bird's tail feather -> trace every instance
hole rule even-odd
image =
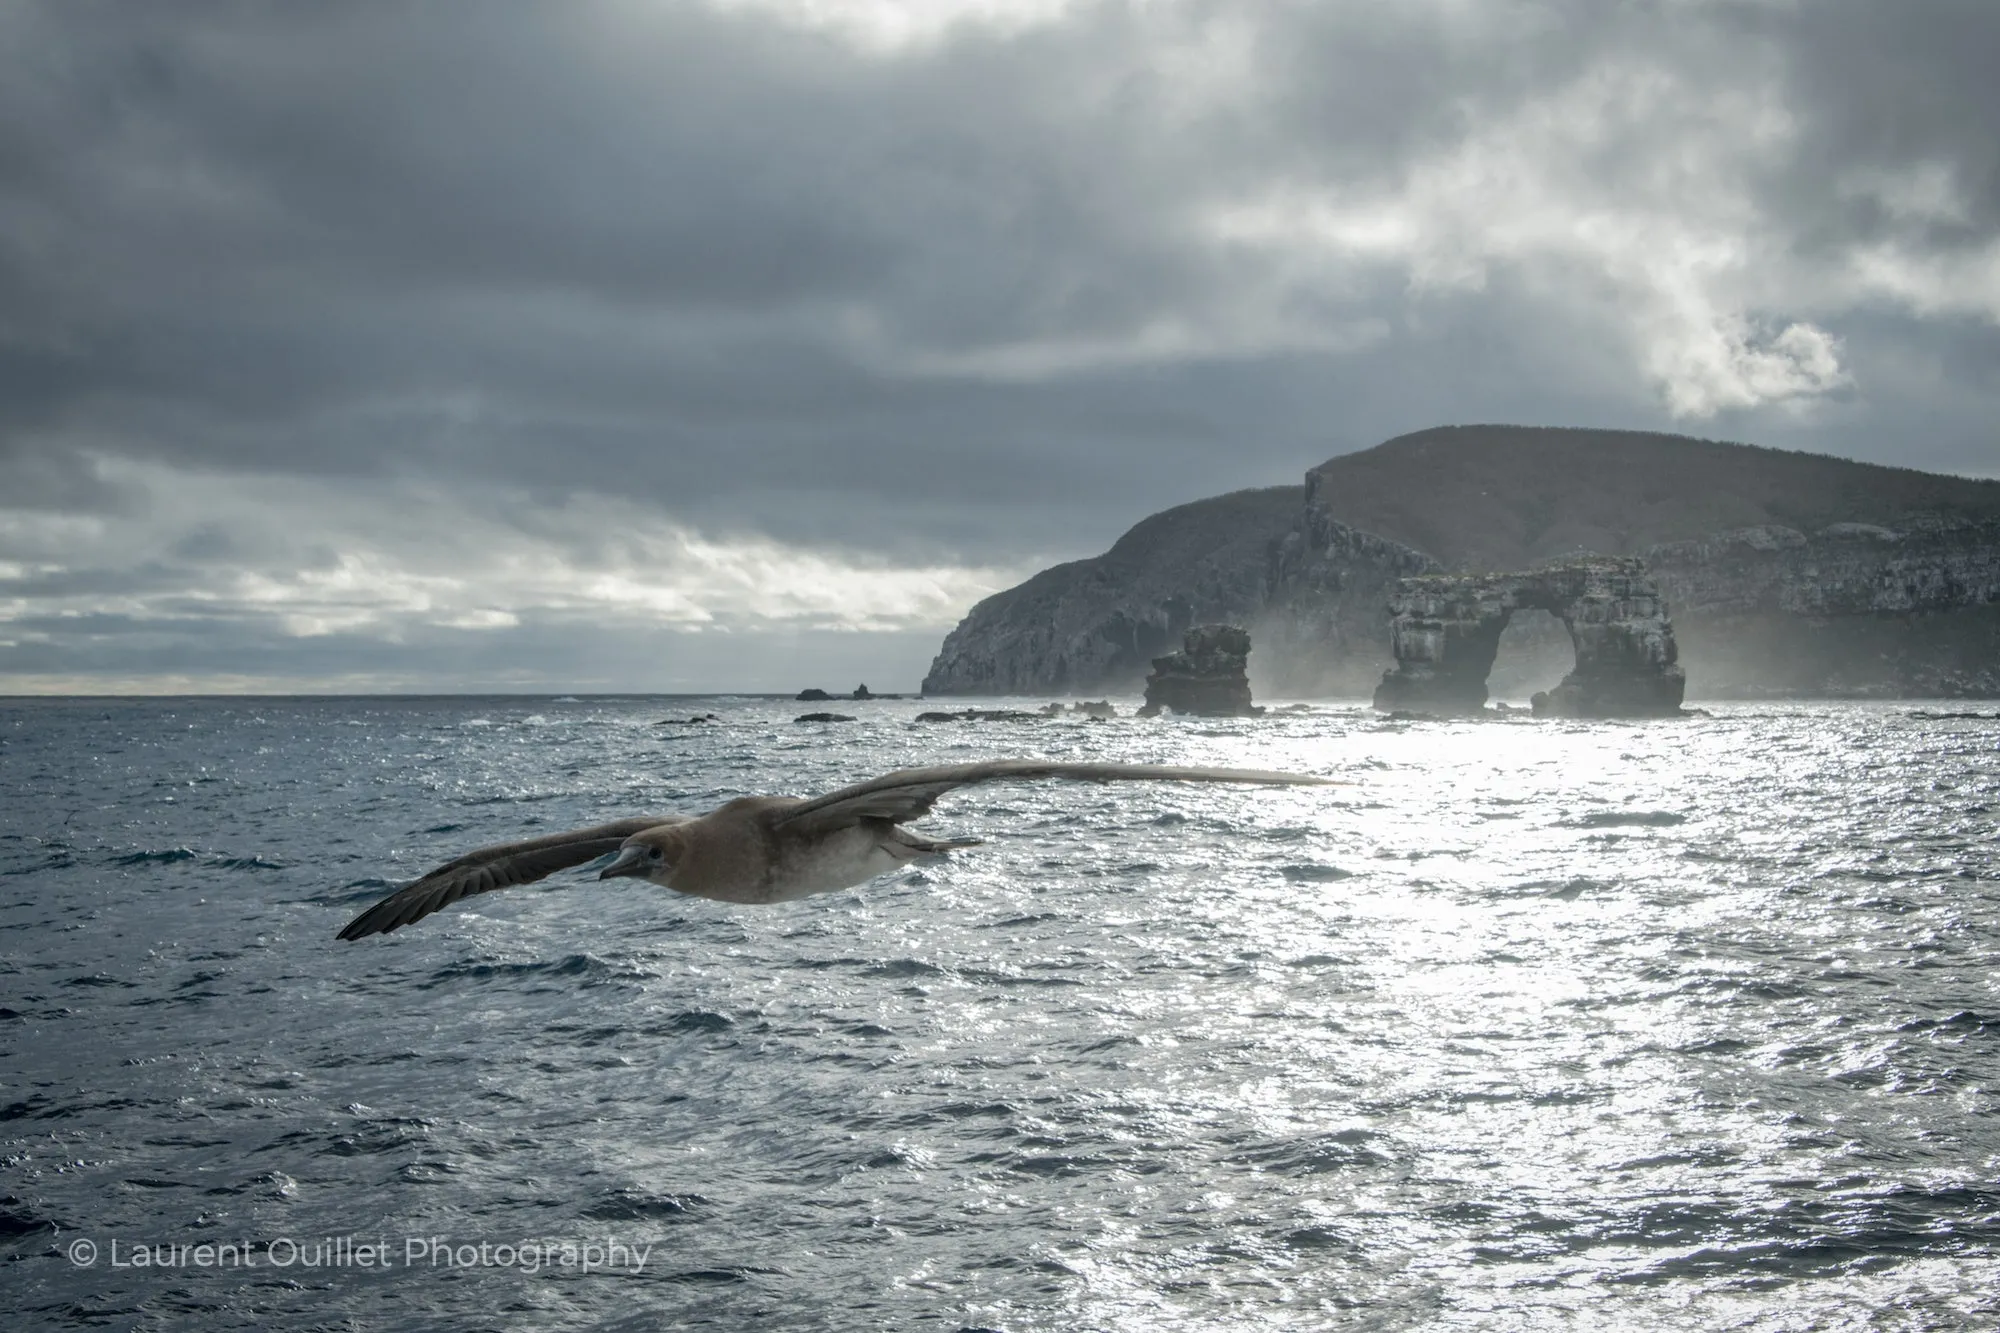
[[[884,844],[891,853],[907,859],[914,859],[921,856],[939,856],[954,850],[983,845],[984,840],[977,838],[955,838],[938,840],[923,837],[899,827],[894,830],[895,837]]]

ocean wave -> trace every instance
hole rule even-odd
[[[643,981],[653,974],[583,953],[576,953],[554,960],[511,962],[495,962],[480,960],[462,960],[434,970],[428,979],[418,984],[421,989],[428,989],[463,982],[484,982],[531,978],[581,979],[587,984]]]
[[[672,1194],[651,1194],[628,1188],[621,1188],[600,1196],[580,1209],[580,1216],[597,1221],[675,1221],[690,1219],[710,1204],[710,1199],[698,1193]]]
[[[1297,882],[1333,882],[1353,878],[1355,873],[1334,865],[1317,863],[1294,863],[1279,867],[1281,876],[1287,880]]]
[[[219,869],[265,871],[290,869],[287,863],[266,858],[260,854],[253,854],[248,856],[232,856],[211,858],[205,864]]]
[[[197,859],[197,853],[183,845],[164,849],[148,849],[117,856],[113,863],[120,866],[131,866],[145,864],[170,864]]]
[[[1593,828],[1628,826],[1655,827],[1669,827],[1686,823],[1688,817],[1683,813],[1671,811],[1642,810],[1638,811],[1604,811],[1587,813],[1569,823],[1570,827]]]

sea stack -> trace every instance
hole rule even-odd
[[[1236,717],[1261,715],[1264,709],[1253,704],[1247,677],[1247,658],[1251,649],[1250,634],[1241,627],[1225,624],[1208,624],[1187,629],[1182,650],[1152,660],[1153,670],[1146,681],[1144,706],[1139,715],[1153,717],[1166,710],[1199,716]]]

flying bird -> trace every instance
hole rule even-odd
[[[995,781],[1058,778],[1100,781],[1145,780],[1325,786],[1333,779],[1283,772],[1206,767],[1001,760],[902,770],[815,798],[751,796],[734,799],[703,816],[663,815],[634,818],[476,850],[433,870],[366,909],[339,932],[348,941],[395,930],[468,896],[518,885],[615,853],[598,878],[636,877],[688,895],[739,903],[774,903],[848,887],[913,861],[980,844],[979,838],[929,839],[900,826],[927,814],[940,796],[958,788]]]

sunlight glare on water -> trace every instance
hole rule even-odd
[[[1,1284],[37,1327],[190,1321],[214,1328],[427,1327],[504,1316],[507,1327],[1088,1328],[1992,1327],[2000,1145],[1994,1114],[1999,864],[1991,815],[2000,720],[1935,715],[1916,705],[1762,705],[1661,723],[1407,722],[1344,706],[1250,720],[917,724],[918,703],[871,703],[853,725],[798,724],[782,700],[12,701],[0,713],[9,807],[0,851],[6,1126]],[[921,827],[987,841],[951,860],[789,905],[740,908],[575,876],[477,899],[389,937],[337,944],[338,926],[395,884],[470,847],[642,811],[699,810],[743,792],[824,790],[895,768],[999,754],[1292,768],[1351,780],[1331,789],[1029,783],[955,793]],[[69,1262],[74,1237],[150,1243],[216,1236],[621,1237],[651,1247],[640,1272],[493,1267],[154,1272]],[[714,725],[656,725],[714,710]]]

